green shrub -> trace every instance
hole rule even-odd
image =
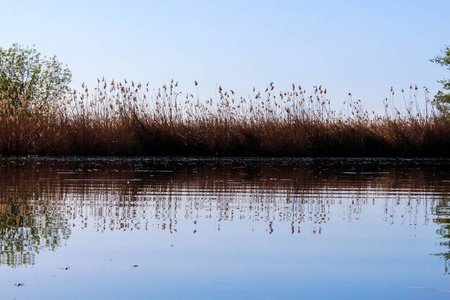
[[[72,74],[68,68],[60,63],[55,56],[48,58],[43,56],[35,49],[21,46],[17,44],[13,44],[9,49],[4,49],[0,48],[0,99],[7,102],[16,108],[22,106],[39,111],[44,111],[58,99],[63,96],[69,90],[68,85],[70,83]]]

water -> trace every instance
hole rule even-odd
[[[450,298],[450,244],[450,164],[449,160],[279,159],[216,159],[146,158],[125,159],[115,158],[32,158],[3,158],[0,173],[0,299],[146,299],[153,298],[232,299],[363,299],[437,299]]]

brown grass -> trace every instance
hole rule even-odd
[[[233,90],[225,91],[219,86],[219,99],[203,101],[191,94],[184,96],[177,90],[177,83],[172,82],[157,90],[151,91],[148,86],[127,82],[120,83],[100,81],[92,93],[83,84],[81,92],[76,92],[55,104],[46,106],[45,110],[34,108],[26,103],[19,107],[12,107],[10,99],[0,99],[0,155],[120,155],[235,156],[284,156],[385,157],[449,157],[450,137],[450,120],[436,114],[427,100],[424,108],[419,109],[417,102],[417,89],[411,86],[408,101],[404,90],[401,95],[404,103],[402,112],[392,107],[395,92],[391,91],[391,99],[386,99],[386,113],[382,115],[370,114],[364,110],[360,101],[353,101],[350,94],[342,111],[332,110],[326,96],[326,90],[316,86],[310,96],[301,87],[293,85],[292,91],[275,93],[273,83],[263,93],[254,91],[253,95],[247,98],[236,98]]]

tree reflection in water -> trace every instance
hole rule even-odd
[[[36,213],[32,211],[36,209],[31,208],[24,204],[5,203],[1,200],[0,211],[0,265],[7,265],[13,267],[25,265],[34,265],[36,254],[45,249],[50,250],[54,250],[62,245],[63,241],[69,238],[70,234],[70,228],[67,228],[67,222],[62,219],[60,215],[55,215],[48,211],[41,213]]]
[[[437,217],[435,220],[436,223],[441,225],[441,228],[437,230],[437,234],[441,237],[442,241],[440,242],[440,246],[445,247],[447,251],[445,252],[434,254],[444,260],[445,264],[445,269],[444,274],[449,276],[450,272],[450,198],[447,196],[442,200],[436,208],[434,213],[435,213]]]

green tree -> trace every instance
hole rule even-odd
[[[68,84],[70,83],[72,75],[69,69],[58,61],[55,56],[49,58],[42,56],[36,49],[21,46],[16,43],[8,49],[2,49],[0,46],[0,100],[8,100],[14,107],[25,106],[40,110],[44,109],[53,103],[69,91]]]
[[[450,93],[447,93],[440,91],[435,95],[435,102],[436,106],[441,113],[448,117],[450,116]],[[444,49],[441,51],[442,55],[439,55],[429,61],[438,64],[442,66],[446,66],[449,71],[450,69],[450,46],[446,45]],[[450,92],[450,79],[444,79],[437,81],[443,84],[443,89]]]

